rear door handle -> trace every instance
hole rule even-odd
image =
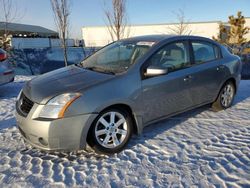
[[[185,77],[184,80],[185,82],[189,81],[194,77],[191,75],[189,75]]]
[[[225,66],[224,65],[220,65],[215,69],[218,71],[222,69],[224,69]]]

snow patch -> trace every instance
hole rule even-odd
[[[35,187],[46,186],[65,187],[121,187],[125,186],[148,187],[235,187],[250,187],[250,116],[250,81],[242,81],[236,98],[233,106],[229,109],[216,113],[211,110],[209,106],[205,106],[182,114],[152,125],[145,128],[141,136],[133,136],[127,148],[120,153],[112,156],[97,155],[92,152],[81,151],[68,154],[62,153],[58,153],[48,154],[32,148],[24,143],[22,138],[16,127],[16,122],[14,118],[15,103],[15,99],[19,92],[25,81],[29,80],[32,77],[17,76],[15,82],[0,87],[0,187]]]

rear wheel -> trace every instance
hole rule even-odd
[[[125,147],[129,140],[131,136],[132,132],[132,120],[130,114],[125,111],[118,109],[110,109],[105,111],[104,111],[97,117],[92,126],[90,131],[91,131],[91,138],[92,143],[91,147],[98,153],[101,153],[110,154],[119,152]]]
[[[212,104],[212,108],[216,111],[224,110],[224,109],[228,108],[232,105],[235,94],[235,86],[232,81],[227,81],[223,86],[219,94],[219,95],[214,103]]]

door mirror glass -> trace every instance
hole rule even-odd
[[[156,66],[150,66],[145,70],[147,71],[143,74],[147,77],[151,77],[155,76],[164,75],[168,73],[168,68]]]

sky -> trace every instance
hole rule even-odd
[[[186,18],[186,20],[194,22],[205,21],[227,21],[228,15],[236,15],[237,11],[241,11],[245,17],[250,17],[250,0],[127,0],[127,12],[129,23],[130,25],[137,24],[153,24],[177,22],[176,14],[173,12],[178,12],[179,8],[183,10]],[[81,27],[88,26],[98,26],[105,25],[104,9],[110,6],[111,0],[71,0],[70,29],[70,37],[81,39]],[[39,25],[56,31],[53,15],[51,8],[50,0],[13,0],[17,7],[19,18],[15,21],[18,22],[28,24]]]

